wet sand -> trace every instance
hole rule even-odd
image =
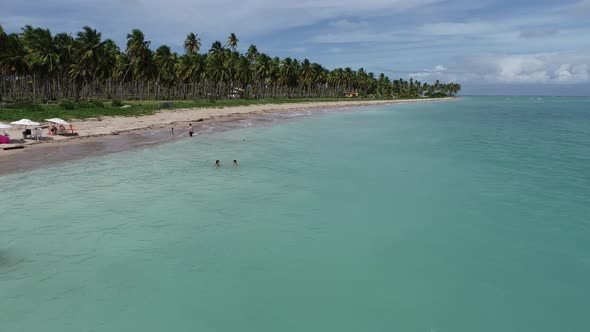
[[[171,135],[169,126],[159,128],[147,129],[140,129],[119,134],[75,138],[46,143],[31,145],[22,150],[16,150],[0,151],[0,175],[31,170],[42,167],[60,164],[89,157],[98,156],[130,150],[144,148],[171,142],[189,137],[188,132],[181,132]],[[193,124],[195,133],[194,140],[200,134],[206,134],[202,129],[203,122]],[[240,121],[245,117],[228,117],[217,121],[217,124],[225,122]]]

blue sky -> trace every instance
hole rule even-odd
[[[104,38],[111,38],[122,46],[126,35],[133,28],[140,28],[152,42],[153,48],[165,43],[181,53],[183,40],[188,32],[200,33],[205,50],[216,39],[224,41],[230,32],[235,32],[240,40],[240,50],[244,50],[252,43],[261,51],[272,55],[307,58],[331,68],[342,67],[364,68],[375,73],[383,72],[391,77],[415,78],[424,81],[442,80],[462,82],[465,94],[499,94],[590,95],[590,0],[535,1],[481,0],[296,0],[283,2],[268,0],[223,0],[209,1],[181,0],[99,0],[3,1],[0,22],[8,32],[17,32],[25,24],[50,28],[54,32],[76,32],[85,24],[102,31]]]

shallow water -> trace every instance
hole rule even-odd
[[[590,98],[467,97],[457,101],[372,107],[343,112],[315,112],[310,116],[278,115],[258,121],[236,122],[232,131],[210,129],[212,133],[155,147],[84,159],[70,164],[0,177],[0,326],[2,331],[521,331],[581,331],[590,326],[587,309],[590,305],[590,167]],[[211,166],[215,159],[223,161],[220,170]],[[238,159],[240,168],[232,169],[231,160]]]

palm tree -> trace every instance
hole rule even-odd
[[[60,58],[59,53],[55,45],[51,32],[47,29],[35,28],[27,24],[22,30],[22,38],[25,49],[27,53],[25,58],[32,72],[32,85],[33,99],[35,99],[37,91],[42,92],[45,100],[51,99],[51,81],[56,75],[60,68],[59,63]]]
[[[132,70],[134,76],[138,78],[146,78],[150,77],[153,66],[151,59],[152,52],[149,48],[151,42],[145,40],[144,34],[138,29],[133,29],[131,33],[127,35],[127,46],[125,53],[131,62],[130,70]]]
[[[101,39],[102,35],[96,30],[86,25],[77,35],[74,45],[76,55],[75,58],[75,70],[72,70],[70,74],[73,77],[78,77],[85,81],[89,81],[100,76],[106,70],[102,66],[103,57],[105,54],[104,49],[105,43]]]
[[[264,81],[271,76],[271,58],[267,55],[263,53],[257,56],[255,66],[255,73],[258,80]]]
[[[74,52],[73,62],[68,72],[69,77],[75,80],[75,99],[78,100],[80,96],[80,91],[82,83],[89,83],[102,77],[106,77],[109,69],[105,64],[104,59],[105,52],[104,51],[105,42],[101,41],[101,33],[88,26],[84,26],[81,31],[77,33],[77,37],[73,42],[73,54]],[[107,63],[112,65],[115,61],[107,61]]]
[[[60,33],[54,36],[53,43],[60,57],[59,61],[61,74],[63,75],[67,68],[71,64],[73,57],[73,42],[74,40],[72,36],[66,33]]]
[[[215,55],[219,55],[223,53],[224,53],[225,50],[220,41],[215,41],[212,45],[209,51],[210,54]]]
[[[149,49],[150,41],[145,41],[145,36],[141,30],[137,29],[133,29],[131,33],[127,35],[127,47],[125,52],[127,56],[131,59],[144,57],[148,49]]]
[[[237,47],[239,40],[235,34],[233,33],[231,33],[227,41],[227,46],[233,51],[235,51]]]
[[[252,68],[250,62],[247,57],[239,57],[235,70],[235,80],[240,84],[243,89],[249,86],[252,80],[253,76]]]
[[[246,56],[248,60],[252,63],[254,62],[259,53],[257,47],[254,45],[250,45],[247,51],[247,55]]]
[[[154,54],[154,62],[157,68],[158,74],[157,82],[163,81],[168,83],[172,82],[175,76],[174,70],[174,66],[176,61],[176,57],[171,51],[170,47],[163,45],[158,48]]]
[[[27,51],[24,46],[23,40],[16,34],[11,34],[6,37],[2,52],[0,55],[0,71],[5,75],[13,75],[17,77],[22,77],[29,73],[30,69],[29,63],[26,61]]]
[[[59,67],[59,54],[54,44],[53,37],[48,29],[35,28],[27,31],[24,41],[28,53],[25,58],[33,70],[38,73],[41,79],[43,92],[45,101],[51,99],[51,90],[50,81],[58,71]]]
[[[228,64],[230,80],[230,88],[233,90],[233,83],[235,71],[233,67],[239,57],[239,55],[236,51],[237,46],[239,41],[235,33],[231,33],[227,41],[227,45],[229,48],[231,52],[230,56],[228,58]],[[233,92],[234,91],[230,91],[230,94],[233,94]]]
[[[187,54],[188,53],[195,53],[199,51],[201,46],[201,41],[200,37],[196,34],[191,32],[187,36],[184,42],[184,48]]]
[[[209,55],[207,58],[206,66],[207,70],[207,76],[210,80],[218,83],[222,82],[225,83],[231,79],[231,63],[225,61],[231,56],[231,52],[223,46],[220,41],[215,41],[212,45],[209,51]],[[219,97],[221,93],[218,88],[214,95]]]
[[[308,94],[311,89],[312,83],[313,85],[314,74],[311,62],[307,59],[303,59],[305,60],[301,63],[301,67],[299,72],[299,76],[301,84],[306,90],[306,94],[307,92]]]
[[[102,77],[100,78],[107,79],[112,77],[114,71],[117,63],[117,56],[121,53],[120,49],[112,39],[106,39],[101,46],[102,50],[96,52],[103,55],[99,62],[99,70]]]
[[[29,25],[25,25],[21,30],[21,34],[20,35],[26,48],[28,48],[28,43],[35,38],[34,33],[35,35],[35,29],[33,26]]]
[[[219,40],[213,43],[207,54],[199,54],[201,43],[197,34],[189,33],[184,43],[185,54],[181,56],[171,51],[170,47],[163,45],[153,52],[142,31],[135,29],[128,34],[124,52],[111,40],[102,40],[100,32],[85,26],[74,38],[65,32],[53,36],[49,30],[26,25],[19,34],[7,34],[0,25],[0,96],[15,99],[25,98],[33,99],[41,93],[46,98],[67,98],[75,95],[77,99],[81,93],[90,98],[158,98],[162,97],[183,99],[208,97],[225,98],[232,95],[234,83],[245,91],[245,96],[262,97],[312,97],[343,96],[345,92],[355,91],[364,96],[378,96],[384,98],[400,98],[454,95],[461,90],[460,84],[436,81],[432,84],[418,82],[414,78],[391,80],[382,73],[377,75],[364,69],[340,68],[329,70],[307,59],[300,62],[296,59],[272,57],[258,51],[256,45],[250,45],[244,55],[237,52],[239,40],[234,33],[230,34],[225,47]]]
[[[12,86],[12,90],[15,91],[14,97],[20,100],[21,93],[28,88],[25,77],[30,73],[30,66],[26,59],[27,51],[21,38],[16,34],[11,34],[4,37],[0,50],[0,75],[3,79],[3,84],[8,83]],[[9,82],[5,82],[3,78],[7,78]],[[0,96],[4,96],[3,92]]]
[[[279,73],[278,82],[282,87],[291,88],[296,87],[298,83],[299,75],[299,61],[296,59],[292,59],[288,57],[281,62]],[[290,97],[290,93],[288,91],[287,96]]]
[[[5,40],[7,37],[7,35],[2,26],[1,24],[0,26],[0,50],[1,50]]]
[[[119,53],[116,57],[116,65],[113,71],[113,79],[120,82],[121,86],[126,80],[130,81],[133,75],[128,75],[132,67],[132,63],[125,53]]]
[[[204,66],[204,56],[197,54],[186,54],[180,57],[174,66],[176,78],[183,81],[198,81],[202,78]]]

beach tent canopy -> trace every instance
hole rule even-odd
[[[68,125],[70,124],[62,119],[58,118],[52,118],[50,119],[45,119],[45,121],[46,121],[58,124],[64,125]]]
[[[0,129],[7,129],[12,127],[12,126],[5,124],[1,122],[0,123]]]
[[[23,119],[16,121],[10,123],[16,125],[32,126],[36,126],[40,125],[40,123],[32,121],[28,119]]]

